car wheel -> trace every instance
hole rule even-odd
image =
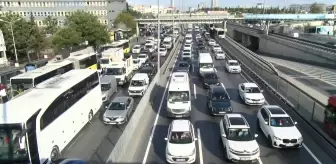
[[[259,119],[257,117],[257,127],[260,131],[261,129]]]
[[[54,146],[51,152],[50,157],[51,162],[54,163],[58,161],[61,157],[61,154],[58,147],[56,146]]]
[[[91,109],[88,115],[88,123],[91,123],[93,118],[93,111]]]

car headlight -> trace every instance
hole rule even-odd
[[[247,100],[252,100],[249,98],[244,98]]]
[[[172,155],[168,149],[166,151],[167,155],[172,156]]]
[[[298,138],[298,141],[303,141],[303,137],[302,136]]]
[[[273,139],[276,140],[283,140],[279,138],[280,137],[273,136]]]
[[[122,117],[118,117],[120,118],[116,119],[116,121],[122,121],[126,118]]]

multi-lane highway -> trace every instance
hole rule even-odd
[[[88,163],[100,164],[106,162],[110,154],[122,133],[128,122],[122,125],[105,125],[102,121],[102,116],[105,110],[102,108],[96,115],[92,120],[91,124],[87,124],[75,138],[67,147],[62,153],[63,157],[68,158],[77,158],[90,162]],[[124,96],[128,96],[128,85],[118,88],[118,92],[114,95],[112,99],[115,97]],[[142,97],[134,97],[134,111],[136,108],[141,98]],[[131,45],[139,44],[145,42],[145,38],[140,38],[138,43],[134,41]],[[166,57],[161,57],[162,63],[165,61]]]
[[[298,123],[298,127],[302,134],[304,139],[304,146],[299,149],[280,149],[270,148],[266,143],[266,139],[260,131],[256,130],[256,113],[260,106],[250,106],[244,105],[238,95],[237,87],[239,83],[250,82],[254,81],[247,73],[237,74],[229,74],[224,69],[224,60],[215,61],[215,66],[222,85],[226,88],[232,100],[233,111],[243,114],[248,121],[253,131],[259,134],[257,141],[260,147],[261,157],[258,163],[287,164],[310,164],[335,163],[322,146],[310,136],[312,134],[308,126],[293,112],[276,97],[272,93],[265,89],[264,95],[268,103],[282,106],[292,117]],[[197,144],[197,158],[196,163],[203,164],[213,164],[226,163],[224,156],[224,152],[223,147],[220,141],[220,136],[218,124],[220,117],[216,117],[210,116],[206,104],[206,96],[207,90],[203,89],[197,71],[197,65],[194,58],[190,84],[192,98],[192,111],[190,119],[194,125],[198,139]],[[138,162],[154,164],[165,163],[165,153],[166,141],[163,139],[167,136],[168,127],[172,120],[167,118],[167,114],[165,110],[166,106],[166,91],[169,84],[163,84],[160,89],[160,98],[155,99],[152,105],[152,110],[147,113],[150,117],[149,125],[143,124],[149,128],[142,136],[136,136],[140,138],[140,146],[136,147],[137,153],[133,158],[133,162]],[[229,45],[229,43],[223,40],[224,48],[229,55],[233,56],[239,52]],[[162,79],[162,81],[166,80],[170,76],[168,72]]]

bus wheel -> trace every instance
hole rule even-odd
[[[93,111],[91,110],[88,115],[88,122],[91,123],[93,118]]]
[[[56,146],[54,146],[51,152],[50,157],[52,163],[58,162],[56,161],[59,160],[61,156],[61,154],[58,147]]]

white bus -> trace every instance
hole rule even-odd
[[[89,121],[90,122],[101,106],[102,105],[101,92],[101,88],[99,84],[99,79],[97,71],[85,69],[74,70],[59,76],[54,77],[38,85],[34,88],[22,94],[15,99],[10,101],[5,104],[1,105],[0,120],[0,137],[1,141],[0,148],[0,163],[25,163],[38,164],[53,163],[59,158],[62,151]]]
[[[74,68],[77,69],[83,69],[87,68],[95,70],[99,69],[98,68],[98,61],[97,54],[95,53],[90,53],[86,54],[78,54],[69,56],[66,60],[72,61],[74,64]]]
[[[26,90],[34,87],[38,84],[48,79],[57,75],[65,73],[73,69],[74,67],[72,62],[70,61],[66,61],[68,62],[55,63],[52,65],[47,65],[28,72],[23,73],[13,77],[10,80],[11,89],[11,93],[13,97],[21,93]]]
[[[169,85],[168,92],[167,111],[168,117],[178,117],[176,118],[183,117],[190,117],[191,109],[191,98],[190,93],[189,76],[187,72],[174,72],[173,74],[172,72],[172,77]]]
[[[204,74],[205,73],[209,72],[213,72],[215,71],[214,68],[214,64],[211,56],[210,53],[200,53],[199,56],[199,61],[198,59],[199,65],[199,73],[202,77]]]
[[[225,38],[225,33],[224,29],[220,28],[215,28],[216,34],[217,34],[219,38]]]

